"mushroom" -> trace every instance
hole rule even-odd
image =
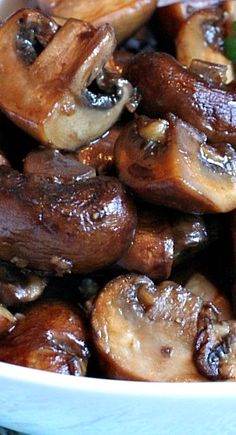
[[[155,120],[144,117],[137,118],[120,134],[115,147],[115,161],[120,179],[135,192],[138,196],[146,201],[156,204],[175,208],[185,212],[194,213],[206,213],[227,212],[236,208],[236,151],[230,144],[224,143],[213,145],[208,144],[205,135],[172,114],[170,114],[167,120]]]
[[[103,67],[115,48],[115,38],[113,29],[107,24],[97,29],[90,25],[78,20],[70,19],[59,29],[55,22],[38,11],[24,8],[11,17],[0,27],[0,108],[12,121],[43,144],[54,148],[72,150],[100,136],[116,122],[132,94],[132,87],[127,81],[119,77],[106,77],[102,71]],[[95,79],[99,79],[94,87],[88,87]],[[97,91],[97,86],[103,89]]]
[[[197,368],[201,374],[211,380],[236,380],[236,323],[234,320],[221,322],[216,319],[212,319],[211,316],[207,316],[204,320],[205,324],[198,334],[196,339],[194,356],[194,360]]]
[[[48,181],[40,177],[24,176],[6,167],[0,167],[0,258],[5,261],[11,261],[19,267],[24,267],[62,274],[72,272],[86,273],[102,268],[117,261],[128,247],[132,240],[136,225],[136,211],[132,201],[126,194],[120,183],[116,178],[108,177],[98,177],[69,184],[62,184]]]
[[[138,221],[136,233],[134,239],[129,248],[118,264],[125,269],[132,272],[137,272],[148,275],[151,278],[160,281],[169,278],[172,269],[174,252],[174,243],[172,231],[167,214],[156,208],[146,207],[141,204],[138,213]]]
[[[224,294],[210,281],[205,276],[200,273],[193,273],[188,280],[184,286],[193,294],[202,298],[206,302],[211,302],[217,307],[218,311],[218,317],[220,321],[233,319],[233,315],[232,310],[230,303],[229,298]]]
[[[89,165],[96,169],[97,174],[104,174],[110,172],[114,164],[114,146],[117,139],[119,135],[122,130],[122,126],[120,124],[116,124],[100,138],[94,141],[90,142],[90,144],[81,147],[75,154],[75,158],[80,162],[85,165]]]
[[[58,150],[46,149],[38,149],[34,150],[27,155],[24,161],[24,175],[34,175],[42,178],[60,183],[73,183],[78,181],[82,181],[89,178],[95,177],[96,173],[95,169],[90,166],[81,163],[75,159],[74,155],[62,155]]]
[[[179,30],[182,24],[196,11],[215,6],[218,6],[221,2],[221,0],[187,0],[179,2],[177,1],[173,2],[164,0],[159,0],[157,12],[158,20],[168,36],[175,37]]]
[[[144,53],[136,56],[135,60],[131,61],[127,69],[126,75],[134,85],[138,87],[142,96],[142,106],[146,113],[153,117],[160,116],[165,116],[168,112],[172,112],[184,120],[205,133],[212,142],[227,142],[236,146],[236,94],[234,89],[232,90],[226,86],[217,86],[213,83],[194,73],[189,69],[181,64],[171,56],[165,53]]]
[[[41,296],[46,286],[47,282],[46,277],[40,276],[30,271],[18,268],[14,265],[1,262],[0,265],[0,302],[6,306],[10,306],[15,305],[32,302],[37,299]],[[17,261],[17,257],[15,260],[13,257],[13,261]]]
[[[16,317],[5,307],[1,304],[0,305],[0,338],[5,337],[6,333],[7,334],[14,328],[17,321]]]
[[[122,379],[153,381],[178,382],[189,381],[189,382],[205,380],[197,371],[192,360],[194,341],[197,330],[197,323],[202,304],[201,298],[193,295],[186,289],[170,281],[163,282],[157,288],[148,277],[134,274],[121,276],[108,283],[98,296],[94,304],[91,318],[92,332],[92,338],[105,372],[107,376]]]
[[[86,372],[88,360],[90,355],[87,342],[87,334],[85,328],[83,319],[78,309],[65,302],[55,301],[45,301],[33,305],[21,316],[12,332],[0,341],[0,361],[33,368],[70,375],[80,376],[84,376]]]
[[[119,43],[131,35],[144,24],[149,20],[156,7],[156,0],[83,0],[38,0],[40,8],[45,12],[58,18],[74,18],[86,21],[96,26],[101,24],[108,23],[114,28],[117,39]]]
[[[190,66],[193,59],[196,59],[204,61],[227,66],[226,82],[231,82],[234,78],[233,63],[226,57],[225,57],[222,51],[224,33],[223,35],[224,15],[220,9],[203,9],[193,14],[181,27],[176,39],[176,51],[177,59],[183,64]]]

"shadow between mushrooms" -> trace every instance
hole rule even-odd
[[[60,28],[48,17],[33,9],[24,9],[19,11],[5,22],[0,29],[0,107],[12,121],[45,145],[61,149],[74,150],[82,144],[88,143],[101,135],[106,131],[116,122],[129,99],[132,93],[132,87],[125,79],[114,77],[105,77],[102,68],[112,54],[116,44],[113,28],[107,24],[97,29],[87,23],[74,19],[70,19]],[[88,88],[91,83],[98,78],[98,90]]]

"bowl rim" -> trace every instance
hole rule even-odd
[[[236,390],[234,381],[214,382],[157,382],[135,381],[93,378],[87,377],[79,377],[66,375],[29,368],[0,362],[0,381],[16,382],[24,384],[24,386],[32,386],[33,383],[35,387],[47,387],[55,389],[79,392],[96,393],[103,394],[129,396],[131,397],[136,396],[161,397],[184,398],[196,398],[223,399],[236,398]]]

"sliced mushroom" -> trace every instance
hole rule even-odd
[[[63,155],[57,150],[42,149],[34,150],[28,154],[24,161],[24,171],[25,175],[35,175],[42,178],[60,183],[72,183],[94,177],[96,176],[96,172],[94,168],[85,164],[80,163],[79,161],[75,159],[74,155]]]
[[[89,22],[96,26],[101,24],[108,23],[114,27],[115,33],[119,43],[130,36],[146,22],[149,20],[156,7],[156,0],[73,0],[38,0],[40,8],[47,13],[56,17],[69,18],[75,18]]]
[[[201,329],[197,337],[195,347],[194,360],[197,368],[202,375],[212,380],[236,380],[236,322],[234,321],[221,322],[207,318],[205,322],[205,328]]]
[[[87,335],[82,317],[78,309],[64,302],[54,301],[48,301],[34,305],[24,313],[18,321],[13,331],[0,341],[0,361],[33,368],[54,372],[70,375],[83,376],[86,374],[88,359],[90,355],[87,342]]]
[[[223,12],[219,9],[204,9],[206,10],[201,10],[193,14],[182,26],[176,38],[176,49],[177,59],[182,63],[188,66],[190,66],[193,59],[199,59],[204,61],[227,66],[226,82],[231,82],[234,78],[233,63],[222,53],[224,34],[223,35],[224,16]]]
[[[134,85],[138,87],[142,95],[142,104],[146,113],[152,116],[165,116],[168,112],[172,112],[184,120],[205,133],[212,142],[226,142],[231,143],[236,147],[236,95],[235,90],[231,90],[225,86],[217,86],[201,77],[179,63],[170,55],[163,53],[144,53],[136,56],[135,60],[131,61],[127,70],[127,76]]]
[[[11,264],[4,264],[2,261],[0,264],[0,302],[6,306],[18,305],[19,304],[31,302],[39,298],[42,294],[45,288],[47,283],[47,279],[45,277],[37,275],[29,271],[21,270],[15,266]],[[24,264],[17,262],[20,260],[16,257],[11,259],[18,264],[18,267],[24,267]]]
[[[148,208],[141,205],[141,209],[138,213],[138,221],[136,233],[133,242],[118,264],[128,271],[137,272],[148,275],[151,278],[160,281],[169,278],[172,269],[174,252],[174,243],[172,229],[165,213],[160,210],[153,208]]]
[[[17,320],[15,316],[1,304],[0,305],[0,337],[4,336],[8,333],[13,329],[15,325]]]
[[[185,287],[195,295],[200,297],[206,302],[212,302],[217,308],[219,312],[218,314],[219,320],[228,320],[233,318],[232,309],[230,303],[229,298],[224,294],[211,282],[203,275],[199,273],[194,273],[189,279],[185,285]]]
[[[78,161],[86,165],[89,165],[96,169],[97,174],[102,174],[110,172],[114,164],[114,146],[117,139],[122,129],[121,124],[116,124],[100,138],[92,142],[88,145],[83,146],[76,152],[75,156]]]
[[[74,150],[80,146],[100,136],[116,122],[129,99],[132,93],[132,86],[124,79],[113,77],[102,81],[100,75],[103,67],[115,48],[115,37],[112,28],[107,24],[97,29],[90,25],[74,19],[68,20],[64,26],[59,29],[55,22],[36,10],[24,9],[19,11],[8,20],[0,29],[0,107],[15,123],[42,143],[51,147],[70,150]],[[101,92],[87,87],[98,77],[102,87]]]
[[[127,185],[140,197],[146,201],[175,208],[189,213],[205,213],[226,212],[236,207],[236,152],[231,145],[224,143],[213,146],[207,144],[206,136],[198,131],[188,124],[171,114],[168,118],[168,122],[164,120],[151,120],[145,117],[136,118],[120,135],[115,145],[115,159],[120,179]]]
[[[71,184],[64,184],[54,183],[38,177],[25,176],[5,167],[0,167],[0,258],[5,261],[12,261],[18,266],[57,272],[61,274],[71,272],[87,273],[106,266],[118,260],[129,246],[132,240],[136,225],[136,212],[132,201],[125,193],[117,178],[105,177],[98,177]]]
[[[158,14],[158,18],[162,27],[164,28],[167,35],[171,37],[175,37],[179,30],[182,24],[196,11],[215,6],[218,6],[221,2],[221,0],[187,0],[179,2],[178,1],[174,1],[158,0],[158,6],[159,6],[157,10]]]
[[[200,381],[205,379],[197,372],[192,359],[194,340],[197,330],[197,322],[202,303],[201,299],[193,295],[185,289],[172,282],[163,282],[159,287],[155,287],[152,281],[147,277],[140,275],[124,275],[108,283],[99,294],[94,306],[91,319],[93,340],[99,355],[104,365],[105,373],[110,377],[135,380],[158,381]]]

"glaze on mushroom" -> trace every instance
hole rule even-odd
[[[217,86],[192,72],[191,70],[183,66],[171,56],[165,53],[144,53],[138,55],[129,65],[127,72],[127,76],[133,84],[139,88],[142,96],[142,106],[146,113],[153,117],[162,116],[166,116],[167,112],[172,112],[207,135],[208,139],[214,142],[227,142],[236,146],[236,94],[234,89],[232,90],[226,86]]]
[[[18,365],[28,367],[69,375],[82,376],[86,374],[88,359],[90,355],[87,342],[87,335],[84,322],[78,309],[65,302],[53,301],[46,301],[34,305],[25,312],[18,321],[13,331],[0,341],[0,361]]]
[[[89,22],[96,26],[106,23],[109,23],[114,28],[117,40],[120,42],[127,38],[148,21],[155,9],[156,5],[156,0],[78,0],[38,0],[40,8],[47,13],[56,17],[67,18],[75,18]]]
[[[1,83],[0,96],[0,107],[11,120],[43,144],[55,148],[74,150],[80,146],[100,136],[116,122],[129,99],[132,93],[132,87],[126,80],[114,77],[102,80],[107,89],[93,89],[88,86],[98,77],[101,84],[101,72],[103,67],[115,48],[116,43],[113,29],[107,24],[97,29],[90,25],[78,20],[70,19],[60,29],[53,21],[38,11],[29,9],[23,9],[10,17],[0,29],[0,79]]]
[[[192,213],[207,213],[226,212],[236,208],[236,152],[231,145],[225,143],[213,145],[208,145],[206,136],[172,114],[170,114],[167,120],[153,120],[143,117],[138,118],[130,124],[120,135],[115,145],[115,159],[120,179],[127,185],[140,197],[146,201]]]
[[[109,177],[98,177],[70,184],[62,184],[48,181],[39,177],[30,176],[26,177],[6,167],[0,167],[0,256],[2,260],[14,262],[17,266],[56,272],[60,274],[71,272],[86,273],[107,266],[120,258],[128,247],[133,237],[136,225],[136,210],[131,200],[127,195],[117,179]]]
[[[156,287],[148,277],[140,275],[123,275],[108,283],[98,296],[93,308],[91,320],[93,341],[107,376],[122,379],[171,382],[176,381],[200,381],[204,380],[195,367],[192,358],[194,341],[197,330],[197,322],[202,303],[201,299],[175,283],[167,281]]]
[[[0,339],[10,332],[14,327],[17,321],[16,317],[5,307],[1,304],[0,305]]]
[[[27,155],[24,161],[24,166],[23,170],[25,175],[34,175],[48,180],[53,181],[60,183],[73,183],[78,181],[82,181],[96,176],[96,172],[94,168],[85,164],[80,163],[74,156],[73,154],[69,155],[62,155],[58,150],[44,149],[38,149],[34,150]]]
[[[231,82],[234,78],[233,63],[223,55],[223,44],[224,32],[223,34],[224,16],[223,12],[219,9],[203,9],[193,14],[182,26],[176,38],[176,58],[183,64],[190,66],[193,59],[200,59],[200,60],[213,63],[227,66],[226,82]]]

